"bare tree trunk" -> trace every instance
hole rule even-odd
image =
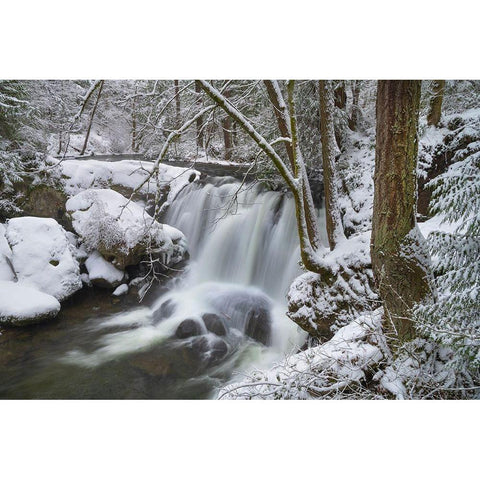
[[[339,82],[335,89],[334,90],[334,102],[335,106],[343,110],[345,109],[347,102],[347,95],[345,87],[345,81],[339,81]]]
[[[203,116],[200,116],[196,122],[196,140],[198,148],[203,149],[204,145],[204,141],[203,120]],[[200,95],[202,90],[198,80],[195,80],[195,91],[197,95],[197,104],[201,109],[202,104],[202,100]]]
[[[291,129],[289,123],[289,116],[281,92],[278,88],[278,83],[270,80],[265,80],[264,83],[266,87],[269,99],[272,104],[277,121],[278,127],[283,138],[291,138]],[[306,223],[309,240],[314,249],[319,248],[318,229],[310,186],[306,172],[304,172],[304,180],[302,184],[302,188],[303,200],[305,204],[311,206],[305,211],[306,219]],[[294,150],[291,142],[283,142],[293,173],[295,170]]]
[[[385,314],[392,322],[401,341],[412,339],[416,333],[411,318],[411,310],[415,303],[423,299],[430,291],[428,272],[428,255],[423,248],[423,239],[416,224],[416,194],[417,182],[416,173],[418,146],[417,132],[421,85],[421,81],[378,81],[376,111],[376,148],[371,253],[373,271],[380,295],[384,303]]]
[[[136,103],[137,85],[135,88],[135,95],[132,100],[132,142],[131,147],[133,152],[137,152],[138,149],[137,144],[137,133],[136,124],[137,126],[136,117]]]
[[[430,107],[429,112],[427,116],[427,124],[437,127],[441,117],[441,112],[445,87],[445,80],[434,80],[431,84],[432,91],[432,95],[430,99]]]
[[[360,87],[361,81],[354,79],[352,89],[352,108],[351,115],[349,121],[349,128],[354,131],[358,130],[357,129],[359,116],[359,103]]]
[[[176,105],[175,127],[177,129],[180,127],[181,123],[181,106],[180,99],[179,82],[178,80],[174,80],[175,99]]]
[[[80,153],[80,155],[83,155],[87,147],[90,133],[93,122],[93,121],[98,104],[100,98],[104,83],[104,79],[99,82],[98,89],[98,94],[93,108],[91,113],[89,122],[86,134],[84,143]]]
[[[222,121],[222,125],[224,142],[224,147],[225,153],[224,158],[226,161],[230,161],[232,156],[233,143],[232,142],[232,120],[230,116],[226,115]],[[230,96],[230,92],[228,88],[224,91],[224,95],[227,100]]]
[[[63,143],[63,133],[61,130],[59,133],[59,146],[57,151],[57,155],[60,155],[61,151],[62,153]]]
[[[320,105],[321,125],[322,157],[323,159],[323,176],[325,197],[326,219],[327,232],[330,249],[333,250],[338,242],[345,238],[343,229],[338,201],[338,197],[335,160],[336,156],[340,153],[335,138],[333,113],[335,108],[333,87],[331,81],[325,81],[319,80]]]

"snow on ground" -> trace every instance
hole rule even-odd
[[[34,287],[43,292],[53,296],[60,301],[65,299],[82,288],[79,267],[78,263],[72,254],[72,248],[65,231],[54,219],[34,217],[21,217],[8,220],[6,231],[6,238],[12,251],[11,261],[17,278],[20,283]]]
[[[255,371],[248,375],[246,380],[228,385],[219,392],[218,399],[311,399],[323,396],[331,398],[342,395],[348,395],[349,390],[362,389],[362,383],[366,381],[366,372],[384,359],[388,352],[381,330],[382,309],[360,316],[349,324],[339,330],[332,339],[321,345],[296,354],[289,357],[283,362],[266,371]]]
[[[124,272],[118,269],[113,265],[104,259],[100,253],[96,251],[93,251],[86,260],[85,263],[88,273],[90,282],[95,285],[108,288],[118,286],[124,280],[125,276]]]
[[[66,203],[66,207],[72,218],[73,227],[82,240],[87,251],[97,250],[105,256],[112,256],[114,265],[122,269],[128,265],[137,263],[150,246],[161,259],[164,265],[172,265],[179,262],[185,257],[187,249],[186,240],[182,232],[170,226],[160,224],[147,214],[143,208],[134,202],[130,202],[120,194],[112,190],[106,189],[90,189],[82,192],[69,199]]]
[[[123,193],[131,194],[135,189],[139,188],[139,194],[154,194],[156,190],[156,178],[147,180],[153,169],[153,163],[148,161],[134,160],[125,160],[112,162],[89,159],[74,159],[61,161],[49,156],[50,163],[57,164],[61,170],[65,191],[70,197],[84,190],[92,188],[108,188],[121,189]],[[195,169],[159,164],[159,178],[160,188],[170,186],[167,200],[170,204],[179,192],[188,184],[200,178],[200,173]],[[146,181],[143,187],[139,187]]]
[[[12,253],[5,236],[6,229],[4,225],[0,223],[0,280],[11,281],[15,280],[15,275],[13,269],[12,271],[11,262]]]
[[[22,325],[24,324],[35,323],[55,317],[60,310],[60,304],[57,299],[52,296],[20,283],[0,281],[0,324]]]

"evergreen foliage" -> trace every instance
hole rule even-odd
[[[424,303],[417,308],[417,319],[420,332],[426,334],[436,342],[452,348],[456,352],[451,361],[457,365],[457,370],[462,364],[465,369],[477,374],[480,366],[480,306],[479,301],[480,279],[480,266],[478,260],[480,256],[480,126],[478,119],[456,131],[457,137],[463,137],[467,128],[472,141],[463,148],[457,150],[453,158],[453,163],[446,172],[433,179],[429,184],[433,191],[431,205],[431,213],[444,215],[443,221],[452,224],[455,228],[450,232],[440,231],[432,232],[428,238],[434,266],[437,297],[434,302]]]

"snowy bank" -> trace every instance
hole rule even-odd
[[[65,193],[70,196],[75,195],[84,190],[94,188],[98,189],[111,188],[126,196],[130,196],[136,189],[140,195],[155,195],[157,184],[155,177],[149,178],[153,169],[153,163],[148,161],[132,160],[125,160],[114,162],[103,161],[88,159],[57,160],[50,156],[50,163],[58,164],[61,172]],[[200,172],[190,168],[177,167],[159,164],[159,185],[161,190],[167,192],[167,202],[171,203],[179,192],[188,184],[200,178]]]
[[[36,323],[53,318],[57,315],[60,310],[60,303],[52,296],[41,292],[33,288],[14,282],[0,281],[0,324],[14,325],[16,326]]]
[[[292,282],[287,296],[289,309],[288,316],[303,329],[315,337],[329,339],[338,328],[342,327],[363,312],[373,310],[377,305],[378,297],[373,288],[374,283],[370,255],[370,238],[371,232],[367,231],[350,237],[338,244],[334,250],[326,252],[321,260],[331,274],[328,278],[311,272],[307,272],[299,276]]]
[[[64,300],[83,287],[80,276],[79,265],[72,253],[73,248],[68,240],[66,231],[53,219],[49,218],[29,217],[20,217],[8,220],[5,235],[12,252],[11,260],[18,282],[35,288],[54,297],[60,301]]]
[[[349,324],[337,331],[333,338],[321,345],[291,356],[281,363],[266,371],[255,371],[248,375],[245,381],[228,385],[219,392],[219,399],[312,399],[320,397],[331,398],[345,397],[365,388],[364,384],[368,381],[367,372],[380,363],[389,353],[381,328],[382,309],[360,316]]]

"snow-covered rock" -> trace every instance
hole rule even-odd
[[[310,272],[303,273],[293,281],[288,292],[288,317],[313,336],[328,340],[339,327],[344,326],[363,312],[374,308],[378,301],[378,297],[373,288],[374,282],[370,256],[370,231],[362,233],[354,235],[340,243],[333,251],[328,251],[322,259],[323,264],[330,270],[332,276],[326,277]]]
[[[0,223],[0,280],[11,281],[15,280],[15,275],[13,270],[11,266],[11,261],[12,253],[7,241],[5,237],[5,232],[6,230],[4,225]]]
[[[60,164],[56,159],[50,158],[51,163],[57,163],[61,169],[65,192],[70,196],[75,195],[84,190],[92,188],[109,188],[129,197],[137,188],[142,195],[154,194],[157,187],[156,178],[148,179],[154,167],[153,162],[136,160],[126,160],[115,162],[83,159],[79,160],[63,160]],[[167,202],[171,203],[183,187],[200,178],[200,172],[192,169],[159,164],[159,182],[160,188],[167,193]]]
[[[99,252],[93,251],[85,261],[85,265],[88,271],[89,281],[94,285],[104,288],[114,288],[121,284],[125,276],[124,272],[120,270],[103,258]]]
[[[8,220],[6,231],[6,238],[12,251],[11,260],[18,282],[34,287],[43,292],[53,296],[60,301],[65,299],[82,288],[79,268],[79,264],[72,254],[72,248],[68,239],[66,232],[54,219],[34,217],[21,217]]]
[[[73,227],[80,237],[86,250],[90,252],[97,250],[106,259],[122,270],[127,266],[138,264],[148,251],[164,265],[169,266],[173,265],[185,258],[187,251],[186,239],[180,231],[170,226],[161,224],[156,221],[139,205],[129,200],[113,190],[105,189],[89,189],[78,194],[67,201],[66,207],[72,218]]]
[[[55,317],[60,310],[60,304],[57,299],[52,296],[20,283],[4,281],[0,281],[0,324],[15,325],[22,325],[44,321]]]
[[[129,289],[128,285],[124,283],[124,284],[119,285],[113,292],[112,295],[118,297],[127,294]]]

